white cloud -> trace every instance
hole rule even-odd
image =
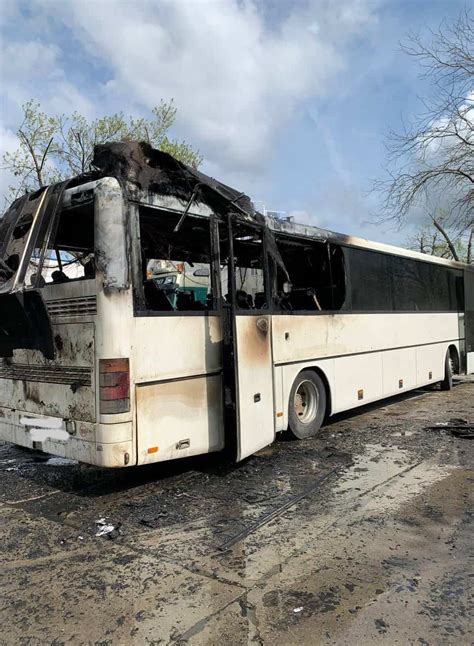
[[[63,69],[61,49],[53,43],[44,44],[40,39],[28,40],[19,40],[15,39],[4,44],[2,53],[3,63],[1,70],[1,78],[3,89],[2,119],[5,124],[14,124],[18,127],[21,114],[21,105],[32,98],[40,101],[43,109],[48,113],[55,114],[77,110],[86,114],[91,114],[91,102],[86,92],[82,91],[74,86],[67,78],[67,72]]]
[[[20,16],[15,2],[10,0],[3,21],[6,27],[1,72],[3,91],[2,120],[5,128],[16,129],[21,115],[20,105],[34,96],[46,112],[55,113],[78,111],[90,117],[121,110],[137,114],[147,112],[162,99],[174,99],[178,110],[177,134],[201,149],[206,161],[204,170],[259,197],[266,196],[265,183],[271,183],[263,171],[282,130],[305,99],[336,90],[337,73],[345,67],[346,46],[353,37],[365,34],[375,20],[376,0],[310,0],[294,3],[288,0],[287,10],[279,12],[250,0],[143,0],[139,2],[112,0],[93,2],[89,0],[36,0],[28,16]],[[86,77],[81,69],[85,62],[87,66]],[[87,81],[79,85],[78,77]]]
[[[306,4],[297,3],[280,23],[270,27],[258,5],[248,0],[166,1],[159,3],[143,0],[139,3],[105,2],[94,3],[76,0],[63,4],[55,4],[44,0],[43,9],[66,23],[90,54],[109,67],[111,77],[103,89],[135,109],[149,109],[161,99],[174,98],[178,107],[179,131],[201,148],[207,159],[221,171],[250,172],[262,168],[280,129],[290,117],[296,105],[307,97],[321,95],[327,90],[329,82],[344,64],[344,44],[374,20],[369,0],[315,0]]]
[[[0,160],[6,152],[13,152],[17,146],[17,139],[14,132],[0,125]],[[12,186],[16,184],[16,179],[11,172],[3,168],[0,161],[0,214],[2,212],[5,205],[3,202],[3,197],[7,195],[9,186]]]

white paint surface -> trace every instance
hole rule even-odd
[[[63,428],[64,424],[63,420],[61,418],[51,417],[20,417],[20,424],[25,426],[32,427],[36,429],[59,429]]]
[[[52,440],[67,441],[71,438],[67,431],[60,429],[36,428],[32,428],[30,432],[31,437],[32,441],[41,442],[48,440]]]

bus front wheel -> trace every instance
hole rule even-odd
[[[288,417],[290,432],[298,439],[304,439],[312,437],[317,433],[320,428],[324,418],[326,407],[326,391],[322,380],[319,375],[310,370],[304,370],[296,377],[291,390],[289,404],[289,417]]]

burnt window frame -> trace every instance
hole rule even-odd
[[[39,267],[39,275],[34,285],[25,285],[25,289],[33,289],[45,287],[51,287],[61,284],[73,284],[90,280],[96,280],[97,276],[97,256],[96,233],[95,219],[96,215],[95,208],[95,193],[87,198],[80,201],[75,201],[59,209],[50,223],[50,231],[46,235],[42,243],[41,250],[41,261]],[[66,245],[64,249],[58,247],[57,242],[58,232],[61,232],[61,219],[64,214],[78,215],[82,209],[91,209],[92,218],[92,248],[88,255],[92,254],[93,260],[94,276],[79,276],[75,278],[69,277],[67,281],[61,282],[46,282],[41,287],[39,284],[45,268],[46,253],[48,249],[57,253],[83,252],[85,247],[81,246]],[[77,262],[82,264],[78,258],[75,260],[58,262],[58,268],[62,271],[63,267],[71,265]],[[78,214],[74,214],[73,211],[78,211]],[[53,240],[54,244],[50,245]]]
[[[221,250],[223,242],[227,244],[227,249],[232,256],[232,261],[227,263],[227,271],[232,270],[232,281],[228,282],[230,302],[225,301],[225,294],[220,294],[219,305],[220,303],[219,311],[225,308],[231,307],[236,315],[255,316],[260,316],[272,313],[272,303],[270,283],[269,257],[267,245],[266,226],[257,222],[247,221],[234,221],[231,216],[227,222],[219,222],[219,234],[218,240],[219,250],[219,256],[221,259]],[[236,298],[237,287],[235,271],[237,267],[235,253],[236,227],[244,228],[259,234],[261,238],[261,259],[265,299],[264,306],[257,308],[240,308]],[[219,282],[221,278],[222,263],[219,263]],[[225,240],[220,234],[224,230],[226,237]],[[219,284],[221,288],[221,281]]]
[[[85,280],[95,280],[96,276],[95,196],[92,190],[87,191],[87,198],[75,203],[74,196],[69,204],[64,204],[64,195],[72,180],[66,180],[42,188],[32,193],[26,194],[14,202],[0,219],[0,226],[2,234],[1,247],[1,256],[5,255],[9,245],[15,234],[16,228],[20,227],[23,218],[31,218],[22,237],[26,238],[24,246],[19,256],[19,266],[13,275],[1,285],[2,291],[8,293],[8,283],[21,285],[25,293],[59,284],[83,282]],[[57,235],[63,215],[75,210],[91,207],[92,219],[92,244],[87,255],[91,254],[94,260],[94,276],[80,276],[57,282],[44,280],[45,259],[48,249],[58,255]],[[65,245],[64,252],[85,251],[83,246]],[[77,258],[63,263],[59,258],[58,269],[62,271],[63,266],[67,266],[81,261]],[[36,263],[35,274],[29,274],[30,266]],[[34,257],[35,249],[40,253]],[[34,281],[30,282],[33,275],[35,275]],[[33,203],[32,208],[28,208]]]
[[[343,246],[336,241],[326,240],[320,240],[309,237],[294,235],[272,231],[278,249],[284,264],[286,260],[281,253],[281,249],[279,245],[279,240],[287,240],[294,241],[302,245],[322,245],[325,249],[329,263],[328,267],[331,291],[331,308],[317,309],[291,309],[287,310],[277,307],[275,303],[273,285],[275,277],[271,277],[271,286],[272,292],[271,307],[270,312],[275,315],[308,316],[312,316],[331,315],[339,313],[349,313],[351,302],[350,303],[351,292],[349,283],[350,277],[347,268],[347,260]],[[340,307],[335,308],[335,303],[333,277],[333,264],[331,260],[331,249],[338,249],[340,253],[340,268],[342,272],[344,291],[344,299]],[[272,267],[272,272],[276,270]],[[291,283],[291,273],[289,277]]]
[[[133,306],[133,317],[142,317],[219,316],[221,312],[220,297],[220,284],[216,270],[216,264],[218,260],[218,255],[215,251],[216,247],[218,219],[215,215],[207,216],[190,212],[185,219],[196,219],[209,224],[209,255],[210,277],[213,299],[213,309],[193,310],[157,310],[147,309],[142,278],[142,251],[140,221],[140,211],[144,209],[156,212],[157,217],[163,214],[170,214],[176,217],[178,222],[182,214],[176,211],[168,210],[146,203],[128,200],[129,212],[129,233],[131,241],[131,263]]]

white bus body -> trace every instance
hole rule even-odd
[[[25,233],[17,222],[4,234],[3,259],[4,279],[0,289],[0,419],[0,439],[91,464],[114,467],[138,465],[219,451],[230,446],[239,461],[274,441],[276,433],[289,429],[296,405],[303,421],[313,403],[294,386],[308,370],[324,383],[326,405],[321,414],[330,415],[448,378],[446,357],[453,372],[474,371],[473,273],[470,267],[397,248],[271,219],[257,225],[244,214],[221,214],[202,197],[195,200],[144,190],[107,176],[63,190],[57,239],[50,245],[59,253],[76,254],[82,260],[95,256],[95,271],[70,270],[70,276],[51,283],[51,261],[43,272],[46,284],[38,282],[29,268],[31,250],[36,202],[32,200],[33,224],[23,215]],[[371,305],[363,290],[356,298],[358,251],[378,254],[376,260],[389,266],[392,296],[406,288],[396,277],[399,258],[414,261],[417,268],[438,267],[449,273],[445,298],[450,306],[439,311],[427,301],[430,311],[403,311],[365,311],[349,305],[359,298],[364,308]],[[206,230],[210,235],[208,303],[182,288],[176,305],[168,305],[145,279],[150,258],[180,258],[191,266],[204,267],[203,242]],[[5,239],[13,232],[26,246],[16,274],[12,256],[22,256],[21,245]],[[316,276],[328,276],[308,289],[303,281],[313,266]],[[178,233],[172,231],[184,213],[184,221]],[[292,281],[291,266],[302,287]],[[171,240],[176,247],[165,256]],[[41,318],[41,301],[48,312]],[[462,289],[465,306],[459,307]]]

